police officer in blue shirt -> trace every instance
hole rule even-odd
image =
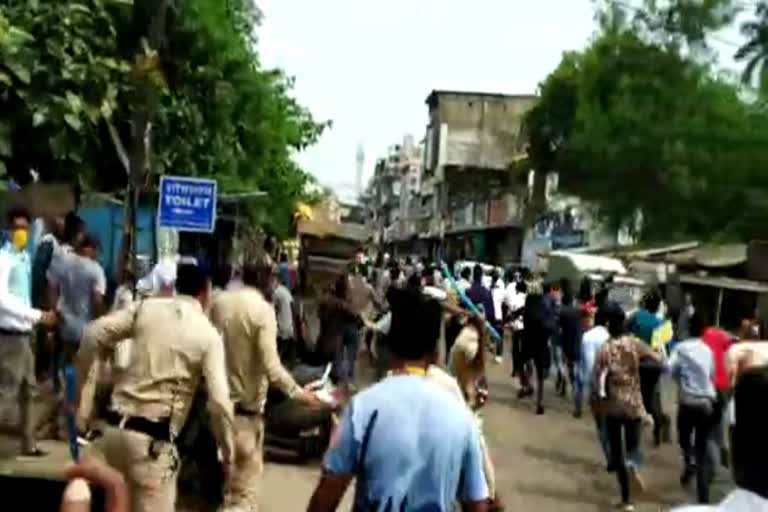
[[[334,435],[323,466],[323,474],[308,508],[310,512],[335,511],[349,485],[356,478],[355,510],[370,512],[430,510],[436,512],[453,511],[457,500],[467,512],[486,512],[488,496],[478,431],[469,410],[446,391],[425,378],[427,367],[435,361],[442,311],[440,305],[433,299],[426,298],[418,289],[392,290],[389,295],[392,317],[388,343],[393,357],[390,376],[355,396],[345,410],[338,430]]]

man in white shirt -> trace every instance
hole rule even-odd
[[[512,358],[513,366],[512,377],[521,376],[525,362],[522,351],[524,325],[523,316],[527,293],[527,286],[525,282],[512,280],[507,286],[506,291],[506,301],[508,312],[508,321],[512,329]]]
[[[461,271],[459,280],[457,281],[457,285],[459,289],[465,292],[472,286],[470,280],[472,276],[472,270],[469,266],[465,266]]]
[[[20,208],[12,208],[8,213],[7,218],[10,229],[10,239],[0,250],[0,380],[5,394],[18,396],[22,445],[22,454],[32,456],[40,456],[45,454],[37,448],[34,434],[35,428],[32,410],[34,394],[36,386],[35,367],[35,358],[32,347],[34,328],[39,325],[51,327],[56,324],[56,314],[48,311],[42,311],[32,307],[32,270],[31,259],[26,250],[30,219],[29,212]]]
[[[735,397],[737,420],[734,427],[732,443],[732,460],[734,480],[738,488],[729,494],[725,500],[716,506],[694,506],[678,508],[676,512],[729,512],[764,511],[768,510],[768,479],[765,475],[768,471],[768,445],[765,441],[765,432],[768,427],[768,417],[764,413],[765,396],[768,396],[768,365],[744,366],[738,375],[735,390]]]
[[[594,319],[588,319],[587,325],[594,320],[594,326],[583,334],[580,354],[580,360],[574,388],[574,399],[576,406],[576,414],[580,415],[584,397],[589,400],[592,395],[592,375],[596,357],[604,343],[608,341],[610,335],[606,327],[607,319],[602,311],[598,311]],[[607,430],[605,424],[605,418],[598,414],[594,414],[594,419],[599,442],[606,459],[607,464],[610,464],[610,454]]]
[[[504,327],[503,320],[503,306],[507,301],[507,290],[499,272],[496,272],[493,276],[493,282],[491,287],[491,291],[496,321],[494,326],[501,338],[495,340],[496,348],[496,355],[495,360],[496,364],[501,364],[503,353]]]

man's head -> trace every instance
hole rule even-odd
[[[738,378],[735,388],[735,402],[736,420],[733,433],[732,456],[734,479],[738,487],[748,490],[768,498],[768,479],[765,474],[768,470],[768,445],[765,441],[765,433],[768,428],[768,418],[764,410],[765,398],[768,394],[768,366],[761,366],[744,370]]]
[[[191,264],[179,264],[177,269],[176,288],[176,292],[180,295],[192,297],[198,300],[204,308],[207,306],[210,300],[211,282],[209,276],[199,266]]]
[[[270,257],[265,254],[263,257],[255,259],[243,266],[242,280],[244,285],[258,289],[270,301],[276,284],[276,274],[274,266]]]
[[[604,310],[605,319],[609,333],[613,338],[617,338],[625,334],[626,330],[625,331],[626,316],[622,308],[617,304],[613,302],[610,302],[605,305]]]
[[[483,273],[483,269],[481,265],[478,264],[474,266],[472,273],[472,278],[474,283],[479,283],[482,281]]]
[[[76,247],[80,239],[85,233],[86,226],[84,221],[75,212],[71,212],[66,215],[64,222],[63,242],[69,244],[74,247]]]
[[[56,216],[47,217],[45,220],[45,227],[47,232],[52,234],[59,241],[63,240],[65,223],[65,216],[56,215]]]
[[[652,313],[656,313],[659,311],[661,303],[661,297],[657,290],[652,290],[647,293],[644,303],[644,306],[646,310]]]
[[[98,254],[98,242],[95,237],[89,234],[85,234],[79,239],[77,247],[76,245],[76,250],[79,255],[92,260],[95,260]]]
[[[27,245],[29,229],[31,218],[29,211],[20,206],[11,208],[7,213],[7,220],[10,232],[10,239],[15,248],[20,251],[25,249]]]
[[[471,278],[472,274],[472,270],[468,267],[464,267],[461,271],[460,273],[460,277],[468,282]]]
[[[401,361],[422,362],[430,363],[436,354],[442,316],[442,308],[438,302],[425,296],[419,289],[411,288],[400,289],[390,288],[387,297],[392,313],[392,320],[390,332],[388,336],[390,350],[395,357]]]

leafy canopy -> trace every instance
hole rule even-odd
[[[759,104],[742,101],[738,86],[713,74],[709,66],[684,49],[683,40],[662,39],[636,22],[616,22],[615,12],[611,20],[584,51],[565,54],[559,66],[541,84],[541,102],[526,116],[530,163],[536,169],[559,172],[561,185],[595,205],[600,215],[615,228],[643,214],[642,238],[671,238],[685,236],[743,238],[764,236],[765,226],[761,220],[768,212],[768,197],[763,191],[768,182],[768,114]]]
[[[132,116],[142,99],[140,88],[149,85],[158,93],[152,117],[150,168],[152,177],[164,173],[218,178],[221,190],[239,192],[261,189],[269,194],[260,204],[261,220],[277,231],[286,231],[294,204],[303,198],[310,178],[293,160],[293,153],[315,142],[328,123],[319,123],[292,96],[293,81],[280,71],[263,68],[254,47],[260,14],[251,0],[188,0],[179,3],[167,20],[163,44],[156,53],[141,46],[141,36],[146,32],[147,0],[8,0],[0,6],[0,169],[22,183],[30,180],[30,170],[35,170],[43,180],[79,182],[86,188],[111,192],[120,191],[126,182],[125,154],[119,150],[129,146]]]

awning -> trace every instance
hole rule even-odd
[[[679,274],[679,281],[682,283],[724,289],[750,292],[755,293],[768,293],[768,283],[744,279],[724,277],[706,276],[702,276],[694,274]]]

